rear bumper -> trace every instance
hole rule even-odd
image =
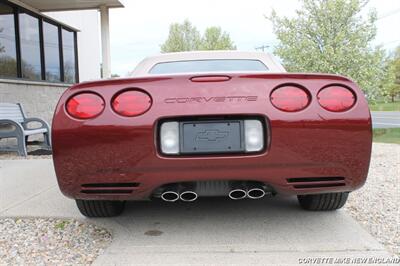
[[[267,140],[266,149],[259,154],[191,156],[164,156],[160,154],[157,141],[158,120],[146,126],[130,128],[120,126],[104,127],[98,131],[83,126],[54,134],[54,162],[59,184],[62,191],[67,197],[85,199],[140,200],[149,198],[156,189],[165,184],[178,182],[220,180],[245,180],[262,182],[271,186],[277,193],[293,195],[345,191],[352,191],[364,185],[368,171],[371,149],[371,125],[364,122],[357,122],[322,121],[306,124],[300,121],[272,121],[265,117]],[[111,183],[113,187],[102,187],[102,185]],[[326,177],[326,179],[316,179],[314,178]],[[128,186],[124,183],[134,183]]]

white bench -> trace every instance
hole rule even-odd
[[[22,107],[20,103],[0,103],[0,139],[5,138],[17,138],[17,145],[8,146],[0,147],[0,151],[16,151],[19,155],[23,156],[27,156],[27,151],[26,147],[28,142],[28,137],[34,135],[43,134],[44,141],[41,146],[46,149],[51,149],[50,128],[47,122],[41,119],[37,118],[27,118]],[[37,123],[41,125],[39,127],[31,128],[27,126],[32,123]]]

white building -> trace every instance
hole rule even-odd
[[[0,0],[0,102],[22,103],[28,115],[40,117],[50,122],[56,104],[62,92],[73,83],[111,76],[110,63],[110,51],[108,9],[116,7],[124,7],[119,0],[76,0],[72,1],[58,0]]]

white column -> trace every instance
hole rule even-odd
[[[109,9],[107,6],[103,5],[104,6],[100,6],[101,28],[101,38],[102,60],[102,77],[105,78],[110,78],[111,76],[111,66],[110,45],[110,41],[109,20]]]

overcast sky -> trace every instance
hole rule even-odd
[[[271,45],[270,52],[277,41],[273,33],[271,23],[263,17],[275,9],[279,15],[292,16],[300,5],[297,0],[147,0],[143,1],[135,0],[122,0],[126,8],[110,10],[112,72],[124,76],[136,66],[144,57],[160,53],[160,45],[167,39],[170,23],[181,22],[187,18],[202,32],[209,26],[219,26],[229,33],[238,50],[253,51],[255,47],[263,45]],[[382,44],[386,49],[392,49],[400,44],[400,0],[371,0],[366,9],[376,8],[379,20],[377,22],[378,32],[375,44]]]

